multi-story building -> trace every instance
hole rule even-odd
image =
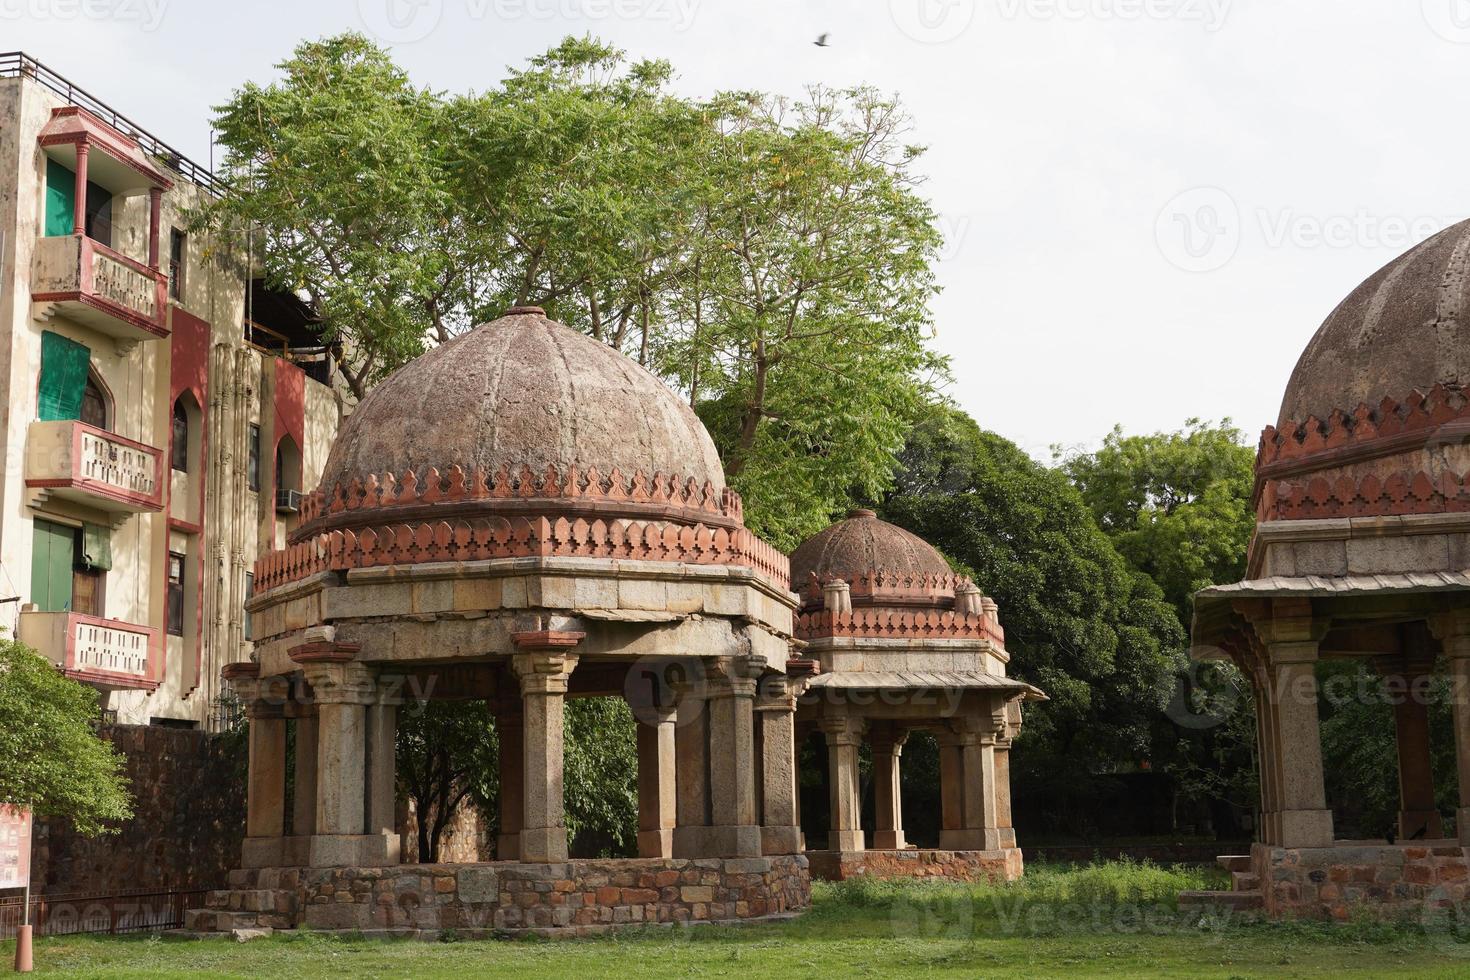
[[[282,544],[298,518],[300,491],[314,488],[341,415],[341,401],[330,386],[330,357],[313,328],[309,309],[293,295],[269,291],[252,276],[247,250],[192,227],[191,214],[224,188],[213,175],[23,53],[0,56],[0,393],[0,441],[6,463],[0,485],[0,622],[72,677],[102,689],[104,708],[122,723],[216,726],[221,666],[250,657],[244,606],[256,553]]]

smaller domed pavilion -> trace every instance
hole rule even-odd
[[[813,873],[834,879],[860,874],[1017,878],[1023,869],[1010,815],[1009,750],[1021,727],[1021,702],[1045,697],[1036,687],[1006,677],[1007,654],[996,605],[966,578],[955,574],[935,548],[907,531],[878,519],[871,510],[857,510],[799,546],[790,558],[793,584],[802,599],[795,632],[818,667],[798,703],[798,731],[821,730],[827,746],[831,825],[825,850],[809,851]],[[900,754],[912,731],[930,731],[939,743],[942,813],[939,850],[917,850],[905,839],[900,784]],[[859,749],[865,743],[872,752],[876,824],[869,849],[860,822]]]
[[[1270,913],[1344,918],[1359,904],[1411,913],[1466,900],[1470,866],[1470,700],[1464,696],[1470,672],[1470,396],[1470,221],[1446,230],[1404,254],[1364,282],[1330,315],[1303,352],[1285,393],[1278,423],[1264,430],[1256,466],[1257,523],[1245,580],[1198,593],[1193,628],[1196,658],[1234,661],[1251,684],[1257,716],[1261,782],[1259,836],[1251,854],[1220,859],[1235,875],[1235,908],[1254,902]],[[1363,662],[1380,675],[1393,711],[1401,803],[1395,826],[1341,841],[1326,797],[1319,709],[1335,699],[1364,697],[1355,684],[1323,686],[1319,664],[1330,660]],[[1459,773],[1458,839],[1445,839],[1445,821],[1436,804],[1429,713],[1431,682],[1441,661],[1456,684],[1454,707]]]

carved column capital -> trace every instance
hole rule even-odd
[[[376,701],[377,691],[376,671],[363,664],[352,662],[335,662],[317,661],[303,664],[303,674],[312,687],[314,700],[319,704],[368,704]]]
[[[857,716],[842,714],[823,717],[818,724],[829,745],[842,745],[861,746],[867,726],[865,719]]]
[[[511,659],[511,670],[517,678],[523,694],[565,694],[568,688],[569,678],[579,659],[577,655],[562,651],[541,650],[536,652],[515,654]]]

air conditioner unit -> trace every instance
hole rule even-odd
[[[278,489],[276,493],[276,512],[281,513],[299,513],[303,498],[302,491],[291,489]]]

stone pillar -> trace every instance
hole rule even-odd
[[[569,680],[579,658],[569,651],[586,637],[580,632],[540,631],[516,634],[513,638],[520,652],[512,658],[512,669],[520,683],[523,711],[523,817],[520,832],[520,861],[528,863],[561,863],[568,858],[563,792],[564,730],[564,702]]]
[[[493,710],[499,746],[498,772],[499,778],[499,832],[496,843],[495,855],[497,860],[520,860],[520,831],[524,812],[523,775],[524,751],[523,738],[524,720],[519,692],[514,697],[502,697],[493,704]]]
[[[763,854],[793,854],[802,851],[799,822],[796,762],[795,721],[796,696],[786,676],[770,675],[761,680],[755,707],[761,752],[761,848]]]
[[[367,832],[367,706],[376,697],[376,679],[366,665],[334,659],[303,659],[303,672],[310,683],[318,711],[317,789],[315,831],[309,842],[308,862],[312,867],[379,866],[387,862],[388,854],[380,836],[376,848]]]
[[[708,857],[706,835],[711,821],[709,766],[709,713],[702,684],[677,685],[675,691],[677,701],[675,739],[676,775],[676,824],[673,836],[674,856],[681,858]]]
[[[822,719],[821,725],[828,747],[830,801],[830,823],[828,849],[834,851],[858,852],[865,849],[860,819],[860,778],[858,758],[864,727],[863,719],[854,716],[839,714]]]
[[[908,736],[907,732],[887,728],[870,735],[869,742],[872,753],[875,794],[875,822],[873,846],[877,850],[901,850],[907,847],[903,829],[901,795],[900,764],[901,753]]]
[[[76,144],[76,165],[74,173],[74,235],[85,235],[85,221],[87,192],[89,147],[86,141]]]
[[[998,722],[990,712],[961,717],[954,722],[960,754],[963,786],[960,796],[962,809],[962,830],[956,840],[967,850],[996,850],[1000,848],[999,819],[996,790],[995,747],[999,730],[1003,732],[1003,718]]]
[[[709,677],[709,791],[711,824],[708,839],[711,857],[757,857],[762,853],[762,837],[757,817],[754,718],[753,710],[757,678],[763,665],[741,658],[732,658],[715,662]]]
[[[639,811],[638,856],[645,858],[672,858],[674,829],[676,825],[676,707],[649,707],[641,709],[637,727],[638,780]]]
[[[293,820],[293,835],[304,838],[312,836],[316,831],[318,735],[318,721],[316,715],[303,713],[296,718]]]
[[[280,865],[283,861],[285,804],[286,800],[286,756],[287,722],[283,705],[252,697],[246,700],[245,710],[249,721],[246,834],[242,849],[242,866],[247,867],[268,867]],[[235,688],[239,691],[245,686],[237,680]]]
[[[390,690],[379,689],[377,700],[367,708],[367,833],[398,841],[396,814],[396,756],[397,690],[396,686]],[[399,859],[396,853],[393,857],[394,864]]]
[[[941,803],[941,829],[939,847],[947,850],[964,849],[963,831],[964,827],[963,810],[964,773],[960,741],[956,733],[947,727],[936,733],[939,752]]]
[[[1435,656],[1424,648],[1427,636],[1420,630],[1405,631],[1405,655],[1376,662],[1394,706],[1400,794],[1398,837],[1404,840],[1438,840],[1443,838],[1442,820],[1436,805],[1429,724],[1428,701],[1429,684]]]
[[[1459,791],[1459,807],[1457,813],[1457,824],[1459,839],[1463,845],[1470,846],[1470,610],[1458,610],[1439,617],[1431,623],[1432,632],[1442,643],[1445,656],[1449,664]]]
[[[1314,672],[1318,653],[1317,640],[1281,640],[1267,644],[1272,677],[1273,733],[1280,775],[1279,845],[1288,848],[1325,847],[1333,843],[1332,815],[1326,804],[1318,710],[1318,688]]]

